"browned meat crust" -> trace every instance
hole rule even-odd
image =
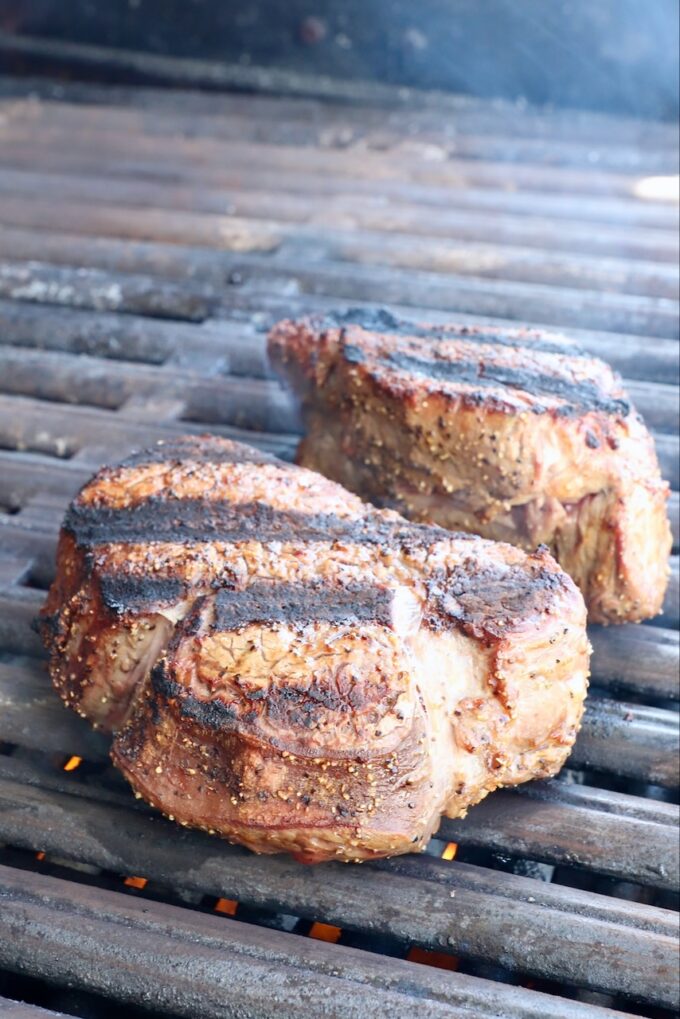
[[[115,729],[113,758],[138,793],[181,824],[197,826],[262,852],[290,851],[301,860],[357,860],[420,849],[444,813],[458,817],[496,787],[554,774],[567,757],[580,722],[587,683],[589,653],[583,598],[545,549],[529,555],[513,547],[406,521],[395,513],[374,509],[329,480],[225,440],[185,438],[104,469],[83,489],[68,511],[59,544],[57,575],[41,617],[53,681],[67,704],[102,728]]]
[[[298,463],[320,472],[376,504],[396,509],[407,517],[514,543],[528,550],[545,543],[584,593],[593,622],[641,621],[660,612],[667,583],[671,535],[666,509],[668,486],[661,478],[652,439],[611,369],[558,336],[465,327],[420,326],[396,320],[387,313],[352,312],[277,324],[270,334],[269,350],[273,365],[302,398],[307,433],[298,452]]]

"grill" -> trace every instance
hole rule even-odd
[[[559,779],[494,794],[462,821],[445,821],[426,854],[367,865],[306,868],[283,858],[263,858],[169,823],[136,801],[107,762],[107,740],[61,706],[48,681],[39,642],[30,625],[52,576],[56,534],[66,501],[103,461],[169,435],[210,430],[291,458],[299,425],[287,397],[269,376],[264,351],[267,325],[278,317],[346,304],[386,306],[405,317],[560,327],[619,370],[654,433],[665,476],[672,482],[671,515],[678,540],[678,348],[677,207],[643,197],[658,177],[677,172],[676,136],[671,127],[446,97],[412,98],[382,88],[378,99],[355,101],[7,79],[0,81],[0,707],[0,993],[35,1004],[0,1003],[0,1013],[30,1019],[46,1004],[84,1016],[148,1013],[188,1016],[497,1016],[519,1019],[640,1015],[665,1018],[677,1004],[678,778],[678,557],[663,616],[647,625],[593,630],[593,684],[585,722],[567,769]]]

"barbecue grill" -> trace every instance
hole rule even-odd
[[[617,368],[655,436],[664,474],[672,483],[671,516],[678,541],[678,206],[646,197],[677,168],[677,136],[671,126],[440,96],[418,97],[379,87],[314,98],[313,81],[300,95],[241,94],[6,78],[0,81],[0,741],[0,996],[0,1014],[39,1019],[44,1005],[82,1016],[162,1014],[176,1016],[467,1016],[591,1019],[624,1013],[666,1018],[677,1005],[678,777],[678,557],[662,617],[647,625],[592,629],[593,678],[584,725],[566,771],[557,779],[495,794],[458,821],[445,820],[426,854],[363,865],[305,867],[283,857],[264,858],[164,820],[136,799],[108,763],[106,739],[63,708],[48,680],[41,645],[31,625],[52,577],[56,535],[68,497],[106,460],[173,434],[211,431],[292,458],[299,425],[289,400],[269,374],[265,356],[266,329],[279,317],[348,305],[384,306],[406,318],[559,328]]]

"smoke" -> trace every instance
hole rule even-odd
[[[87,0],[0,0],[0,25],[13,32],[182,57],[192,57],[450,91],[624,114],[659,120],[678,117],[678,0],[420,0],[343,0],[342,4],[328,0],[245,0],[236,6],[213,0],[163,0],[163,16],[158,18],[158,5],[144,0],[111,0],[103,5]]]

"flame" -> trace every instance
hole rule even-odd
[[[408,961],[453,971],[457,970],[460,962],[459,958],[439,951],[427,950],[417,946],[414,946],[410,948],[406,957]]]
[[[309,936],[315,939],[331,943],[337,943],[342,933],[342,929],[332,925],[318,922],[314,922],[309,932]]]
[[[234,916],[236,913],[238,906],[238,901],[224,898],[219,898],[214,906],[214,910],[227,915]]]
[[[82,758],[78,756],[71,756],[63,766],[63,770],[68,772],[72,771],[76,769],[80,766],[82,762]]]
[[[679,203],[680,199],[680,177],[676,175],[651,176],[638,179],[632,186],[633,193],[636,197],[651,201]]]
[[[40,851],[35,854],[35,856],[36,860],[41,861],[45,860],[46,855],[44,851]]]
[[[449,861],[453,860],[456,856],[458,849],[458,844],[454,842],[449,842],[444,849],[441,855],[442,859]]]
[[[141,890],[145,887],[149,880],[143,877],[133,876],[129,876],[124,879],[124,883],[126,886],[136,888]]]

